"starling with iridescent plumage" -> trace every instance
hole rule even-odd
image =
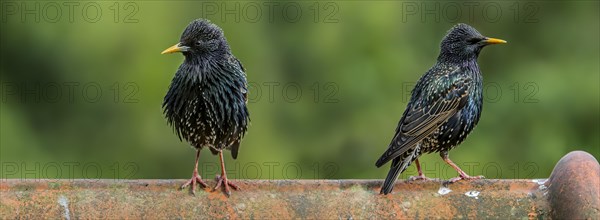
[[[481,176],[469,176],[448,158],[448,151],[460,144],[478,123],[481,114],[483,101],[482,92],[482,76],[477,61],[480,52],[486,45],[507,43],[499,39],[485,37],[472,27],[465,24],[458,24],[449,30],[441,43],[441,50],[436,64],[421,77],[412,91],[411,98],[399,122],[392,140],[387,149],[376,163],[377,168],[392,160],[390,170],[382,186],[381,193],[386,194],[390,193],[398,176],[415,160],[419,176],[410,179],[429,179],[422,174],[418,158],[421,154],[439,152],[442,159],[459,173],[459,177],[454,178],[449,181],[453,182],[463,179],[481,178]]]
[[[180,52],[184,55],[185,59],[176,72],[163,103],[163,108],[166,119],[180,139],[184,139],[196,149],[196,159],[192,178],[181,186],[182,189],[191,184],[193,194],[197,184],[207,187],[198,172],[198,161],[201,149],[208,148],[214,154],[219,154],[221,163],[221,175],[217,177],[217,185],[213,188],[217,190],[222,185],[226,194],[230,195],[229,187],[240,189],[228,180],[225,170],[222,151],[226,149],[231,150],[232,157],[236,160],[241,141],[247,129],[249,121],[249,113],[246,106],[247,100],[247,84],[245,71],[240,61],[233,55],[221,29],[213,23],[203,19],[198,19],[191,22],[184,31],[178,43],[162,52],[162,54]]]

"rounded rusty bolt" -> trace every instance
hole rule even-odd
[[[600,218],[600,165],[596,159],[589,153],[582,151],[573,151],[562,157],[556,165],[552,172],[550,177],[546,184],[548,188],[550,207],[551,205],[550,216],[554,219],[596,219]]]

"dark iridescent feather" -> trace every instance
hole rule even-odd
[[[392,160],[392,165],[380,192],[386,194],[390,192],[397,177],[416,159],[423,153],[441,152],[445,153],[462,142],[475,126],[479,120],[482,109],[482,78],[477,62],[477,58],[482,48],[487,44],[487,38],[483,36],[473,28],[464,24],[459,24],[452,28],[442,41],[440,54],[436,64],[421,77],[412,92],[411,98],[404,113],[399,122],[392,140],[387,149],[377,161],[375,166],[379,167]]]
[[[414,93],[405,112],[398,125],[395,136],[392,141],[388,149],[380,158],[375,165],[379,167],[409,150],[416,144],[421,141],[440,127],[444,123],[464,107],[469,97],[468,91],[471,79],[461,77],[463,73],[459,72],[453,72],[449,73],[449,78],[454,78],[454,80],[443,79],[429,76],[438,72],[439,68],[433,67],[419,82],[412,93]]]
[[[214,154],[223,149],[231,149],[233,158],[237,157],[240,142],[246,132],[249,122],[249,113],[246,106],[247,98],[247,84],[245,71],[239,60],[232,55],[220,28],[204,20],[196,20],[189,25],[182,35],[181,42],[191,47],[190,51],[184,52],[185,60],[178,69],[172,81],[163,103],[163,108],[165,116],[179,138],[187,141],[197,148],[209,147]],[[199,46],[194,49],[194,44],[204,44]]]

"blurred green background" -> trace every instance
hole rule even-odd
[[[238,160],[232,160],[227,151],[226,164],[230,177],[272,179],[384,178],[388,168],[375,168],[374,163],[388,145],[416,80],[435,62],[441,39],[449,28],[460,22],[469,23],[485,35],[505,39],[509,44],[484,48],[479,60],[485,83],[485,100],[483,114],[478,126],[465,142],[450,153],[452,159],[470,174],[496,178],[546,178],[562,155],[574,150],[584,150],[599,158],[600,135],[600,80],[599,5],[598,1],[516,2],[398,2],[392,1],[300,2],[196,2],[190,1],[88,2],[2,1],[0,34],[1,112],[0,160],[3,178],[189,178],[193,169],[194,152],[187,143],[180,142],[162,116],[161,103],[176,69],[183,60],[182,54],[160,55],[162,50],[176,43],[187,24],[195,18],[207,18],[222,27],[234,54],[244,63],[250,84],[249,106],[252,124],[242,144]],[[448,178],[458,175],[442,162],[437,153],[421,157],[426,176]],[[204,178],[213,178],[218,171],[218,158],[203,150],[200,162],[200,171]],[[416,174],[412,165],[401,178]]]

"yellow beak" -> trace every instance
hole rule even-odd
[[[487,38],[487,39],[483,41],[488,44],[504,44],[508,42],[506,41],[501,39],[493,38]]]
[[[181,46],[181,43],[177,43],[177,44],[172,46],[161,52],[161,54],[169,54],[177,52],[184,52],[188,50],[190,48],[186,46]]]

